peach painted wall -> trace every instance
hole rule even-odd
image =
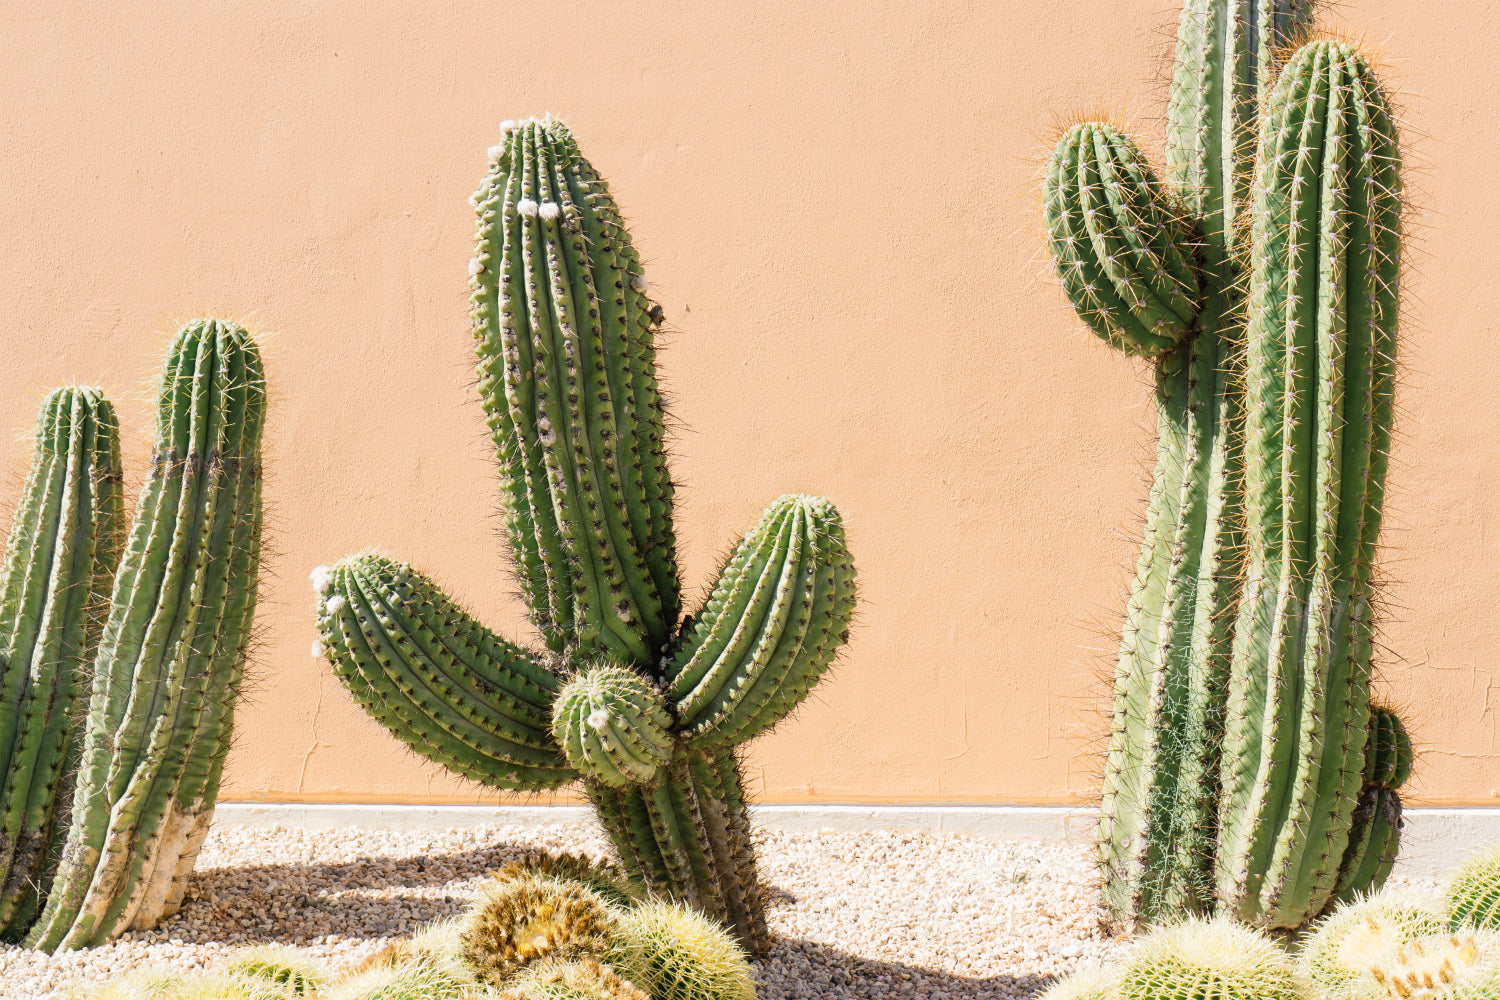
[[[253,684],[229,770],[228,799],[492,801],[408,753],[363,716],[308,648],[313,637],[308,568],[373,543],[428,570],[493,626],[526,635],[496,538],[496,488],[472,382],[465,312],[471,193],[502,118],[552,112],[568,120],[623,204],[674,332],[661,360],[675,403],[682,556],[692,594],[701,594],[717,555],[782,491],[820,491],[843,508],[864,585],[862,620],[846,660],[801,714],[753,750],[754,790],[767,801],[1069,803],[1093,788],[1102,686],[1142,508],[1153,420],[1146,367],[1109,352],[1077,323],[1046,274],[1035,189],[1051,121],[1104,106],[1158,149],[1173,0],[622,2],[133,2],[105,5],[48,0],[0,18],[0,410],[8,500],[17,494],[28,424],[42,389],[67,378],[101,383],[122,405],[131,468],[138,479],[149,440],[149,378],[175,321],[208,310],[236,316],[261,333],[276,390],[268,450],[271,544]],[[1386,676],[1426,751],[1416,790],[1424,803],[1492,803],[1500,785],[1500,383],[1496,359],[1500,248],[1500,4],[1475,0],[1345,0],[1330,19],[1378,42],[1405,101],[1421,247],[1410,289],[1401,421],[1388,506]]]

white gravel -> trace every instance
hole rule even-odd
[[[951,833],[765,833],[761,873],[772,888],[768,917],[777,943],[756,968],[763,998],[980,998],[1029,996],[1055,977],[1115,956],[1125,943],[1102,935],[1095,908],[1094,875],[1087,846],[1027,841],[989,841]],[[252,943],[280,943],[303,947],[337,967],[355,962],[425,924],[459,912],[491,871],[535,849],[603,852],[606,844],[596,828],[493,826],[430,832],[223,828],[209,835],[182,912],[152,932],[133,933],[102,948],[51,956],[0,946],[0,996],[7,1000],[40,1000],[71,981],[101,981],[133,967],[216,969],[233,950]]]

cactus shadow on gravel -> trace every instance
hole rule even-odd
[[[143,939],[170,939],[188,945],[209,943],[305,945],[315,936],[335,934],[346,940],[369,941],[408,936],[424,924],[460,914],[474,889],[489,873],[532,854],[536,845],[500,842],[463,851],[400,856],[364,856],[336,862],[292,862],[205,868],[193,873],[182,911],[154,931],[138,934]],[[870,959],[832,945],[777,936],[766,955],[755,962],[763,1000],[790,998],[989,998],[1030,996],[1049,984],[1046,976],[1028,975],[969,978],[926,968]],[[792,893],[773,884],[765,897],[772,910],[797,902]]]

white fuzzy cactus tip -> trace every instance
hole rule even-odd
[[[313,569],[308,576],[315,591],[320,594],[326,593],[330,588],[332,581],[331,571],[327,565],[320,565]]]

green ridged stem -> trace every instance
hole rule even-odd
[[[587,669],[568,683],[557,697],[552,708],[552,734],[574,768],[587,778],[615,788],[650,782],[673,755],[672,722],[659,689],[654,684],[627,667],[606,664]]]
[[[0,817],[0,931],[12,939],[24,931],[34,917],[66,833],[72,771],[79,751],[73,707],[88,674],[123,541],[122,471],[117,420],[112,405],[94,388],[64,388],[52,391],[41,406],[31,467],[8,539],[0,601]]]
[[[609,191],[562,124],[550,118],[502,125],[502,142],[490,150],[491,168],[472,200],[478,215],[477,249],[470,266],[471,312],[483,403],[499,461],[506,529],[522,593],[548,652],[537,656],[494,637],[410,567],[369,553],[314,571],[320,637],[316,647],[371,715],[412,749],[475,780],[504,789],[550,789],[579,777],[626,869],[653,890],[724,922],[752,954],[768,945],[753,839],[735,754],[740,746],[793,712],[828,669],[846,638],[855,603],[854,571],[839,514],[825,499],[790,495],[775,501],[730,556],[707,603],[682,623],[670,482],[665,461],[665,414],[656,379],[654,335],[662,313],[649,299],[640,264]]]
[[[1116,675],[1109,751],[1104,774],[1098,847],[1106,908],[1124,924],[1213,909],[1218,773],[1240,556],[1241,455],[1239,451],[1241,278],[1236,259],[1236,210],[1248,187],[1256,98],[1275,50],[1310,21],[1310,5],[1300,0],[1185,0],[1182,7],[1167,129],[1165,188],[1196,235],[1196,262],[1201,273],[1202,299],[1193,327],[1178,346],[1157,358],[1155,374],[1158,409],[1158,448],[1141,552],[1127,608]]]
[[[536,623],[552,649],[648,662],[672,635],[680,605],[673,531],[670,526],[672,487],[665,467],[664,418],[654,371],[653,325],[640,265],[607,186],[579,154],[571,136],[559,122],[531,120],[509,130],[476,199],[481,220],[471,303],[479,363],[480,387],[506,485],[506,521],[519,575]]]
[[[1365,786],[1351,815],[1346,846],[1340,862],[1331,900],[1335,904],[1351,903],[1381,889],[1393,869],[1399,850],[1402,825],[1402,803],[1398,792],[1393,789],[1376,786]]]
[[[1201,302],[1194,233],[1181,210],[1170,201],[1147,161],[1131,140],[1107,124],[1086,122],[1069,130],[1059,141],[1050,161],[1045,194],[1045,217],[1058,276],[1080,317],[1105,341],[1127,353],[1154,359],[1170,350],[1190,333]]]
[[[26,943],[47,951],[95,945],[130,927],[149,927],[176,908],[211,816],[230,736],[256,597],[261,519],[260,446],[266,403],[264,376],[258,350],[243,329],[232,323],[198,319],[177,334],[164,371],[152,463],[118,573],[97,657],[68,839],[46,907]]]
[[[1391,427],[1401,222],[1397,136],[1384,94],[1361,53],[1346,43],[1320,41],[1293,54],[1268,99],[1255,187],[1246,374],[1246,576],[1235,636],[1225,748],[1224,798],[1218,872],[1221,905],[1242,919],[1277,927],[1296,927],[1324,907],[1334,891],[1361,787],[1369,711],[1372,577]]]
[[[551,704],[562,685],[552,672],[525,651],[494,635],[462,610],[429,579],[407,566],[371,552],[349,558],[318,575],[321,646],[341,679],[368,713],[413,749],[456,772],[491,787],[538,790],[557,787],[578,777],[550,736]]]
[[[846,639],[854,608],[854,569],[837,512],[827,501],[815,497],[784,496],[773,504],[727,559],[712,593],[666,667],[667,694],[690,749],[713,750],[741,743],[771,728],[796,708],[818,682]]]
[[[1413,746],[1402,722],[1392,709],[1371,705],[1370,720],[1364,754],[1365,760],[1364,785],[1381,787],[1393,790],[1401,788],[1409,778],[1414,764]]]

